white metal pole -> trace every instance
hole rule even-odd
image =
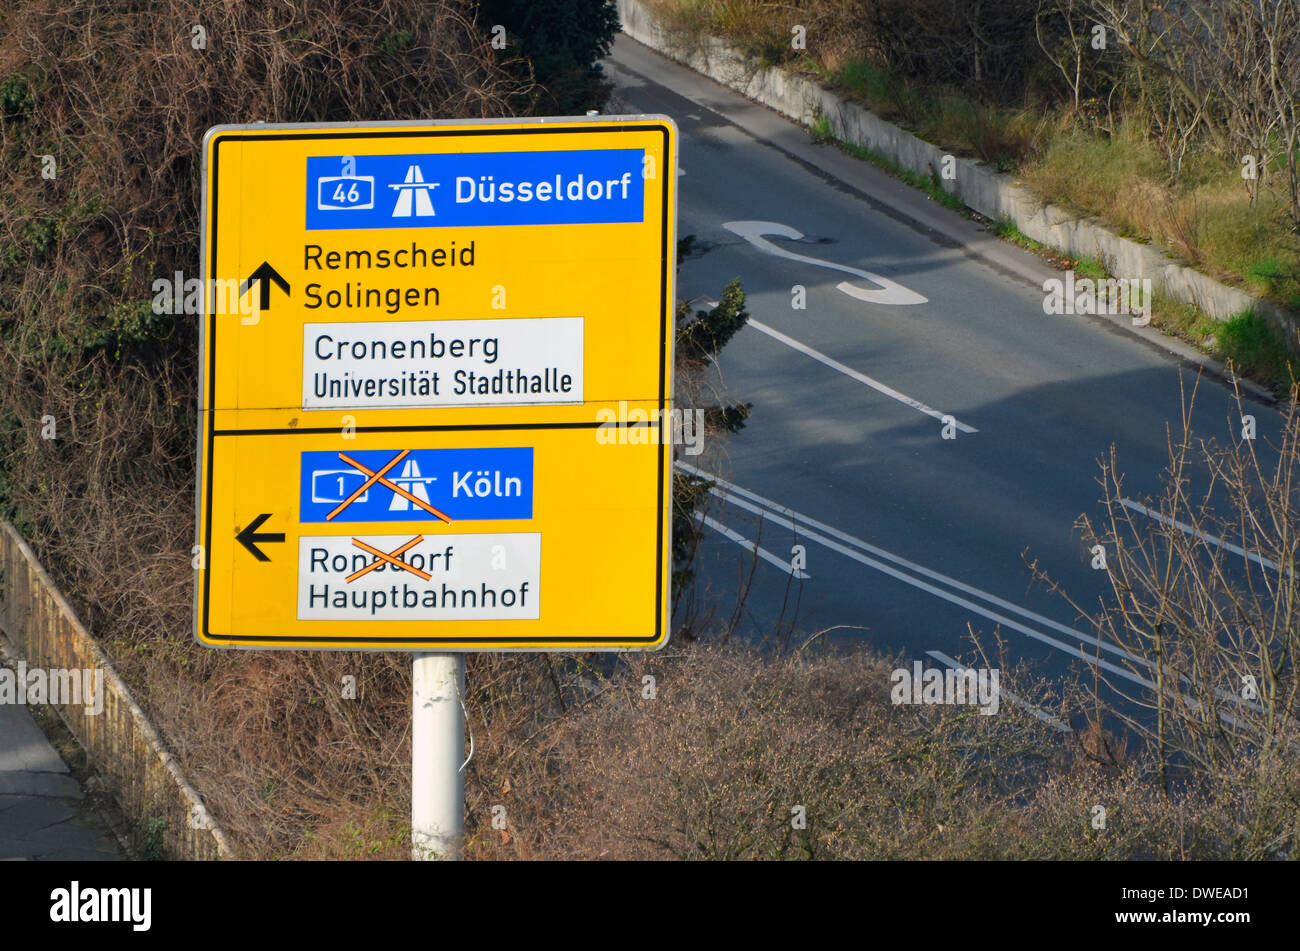
[[[459,770],[464,758],[464,724],[462,704],[465,679],[464,654],[420,652],[413,655],[412,764],[412,860],[460,859],[463,840],[464,812],[464,788]]]

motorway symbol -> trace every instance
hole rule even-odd
[[[257,516],[252,522],[236,535],[236,539],[259,561],[267,562],[271,559],[257,547],[257,543],[285,542],[285,537],[284,533],[260,533],[256,530],[270,517],[272,513],[264,513]]]
[[[390,553],[386,553],[355,538],[352,539],[353,545],[375,556],[377,560],[347,577],[345,581],[349,584],[384,563],[389,563],[410,572],[427,581],[431,579],[431,575],[408,564],[397,557],[404,553],[424,540],[424,535],[418,535]]]
[[[427,486],[436,480],[436,476],[423,476],[417,460],[413,459],[406,459],[401,473],[397,478],[397,483],[409,492],[418,497],[418,501],[429,503],[428,491]],[[408,511],[411,507],[407,496],[395,493],[389,505],[389,511]]]
[[[412,217],[412,197],[414,196],[415,216],[431,217],[436,215],[431,200],[431,189],[439,187],[438,183],[429,184],[425,183],[421,169],[418,165],[412,165],[408,168],[403,184],[390,184],[388,187],[399,191],[398,199],[391,217]]]
[[[288,297],[290,293],[290,286],[285,280],[266,260],[242,283],[240,290],[241,297],[246,293],[255,281],[259,287],[259,310],[268,310],[270,305],[271,282],[274,282]]]
[[[384,476],[409,454],[411,450],[403,450],[378,471],[374,471],[342,452],[338,454],[341,460],[368,477],[365,482],[325,517],[331,520],[346,509],[351,504],[364,495],[371,485],[377,483],[389,488],[399,497],[414,504],[450,524],[451,518],[428,503],[427,499],[423,499]],[[422,482],[417,488],[423,490]]]
[[[732,221],[724,223],[724,228],[740,236],[760,250],[772,255],[850,274],[867,280],[877,285],[879,289],[863,289],[847,282],[841,282],[835,287],[847,295],[866,302],[890,305],[908,305],[926,303],[927,298],[899,284],[872,272],[788,251],[766,240],[765,234],[793,240],[800,240],[805,236],[796,229],[779,223],[760,221]]]

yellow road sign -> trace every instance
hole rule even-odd
[[[201,644],[226,647],[460,650],[654,650],[668,639],[671,507],[670,426],[675,247],[676,132],[670,119],[641,117],[213,128],[204,140],[202,261],[205,292],[201,363],[195,626]]]

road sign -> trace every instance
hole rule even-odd
[[[195,630],[201,644],[224,647],[449,650],[652,650],[666,642],[669,610],[671,448],[669,442],[675,254],[676,132],[667,117],[640,116],[534,120],[216,127],[204,140],[202,259],[206,290],[201,359]]]

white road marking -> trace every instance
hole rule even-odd
[[[861,301],[880,304],[905,306],[929,302],[927,298],[897,283],[872,272],[789,251],[766,240],[764,234],[795,240],[803,239],[803,234],[792,227],[778,223],[762,221],[731,221],[723,224],[724,228],[742,237],[758,249],[775,256],[851,274],[878,285],[878,289],[863,289],[844,281],[837,285],[838,290]]]
[[[1098,646],[1138,665],[1147,665],[1144,661],[1115,646],[1091,639],[1077,631],[942,574],[909,561],[847,534],[679,461],[677,467],[714,482],[710,492],[725,501],[816,541],[828,548],[908,584],[1002,624],[1090,663],[1095,663],[1081,648],[1075,648],[1055,638],[1025,626],[1019,622],[905,573],[880,560],[869,557],[849,546],[853,546],[1004,609],[1082,640],[1090,640]],[[1105,669],[1139,683],[1150,686],[1149,682],[1105,661],[1095,661]],[[842,539],[849,544],[842,544],[830,536]]]
[[[1200,532],[1192,526],[1178,520],[1172,519],[1133,500],[1122,498],[1118,500],[1122,506],[1138,512],[1162,524],[1170,525],[1189,535],[1200,538],[1206,542],[1225,549],[1242,556],[1266,568],[1282,571],[1281,567],[1272,561],[1207,533]],[[1264,708],[1260,701],[1249,701],[1237,694],[1217,687],[1214,692],[1220,699],[1233,702],[1256,712],[1263,712]],[[1290,578],[1292,572],[1287,568],[1284,573]],[[1289,722],[1294,720],[1290,717],[1285,717]]]
[[[1100,642],[1065,625],[953,578],[894,554],[835,527],[785,507],[781,504],[687,463],[675,463],[678,469],[714,483],[710,491],[722,499],[805,535],[872,568],[879,564],[872,560],[863,560],[857,551],[849,550],[830,539],[838,539],[865,552],[979,599],[1072,638],[1082,638],[1124,660],[1149,667],[1146,661],[1112,644]],[[970,605],[966,601],[898,572],[887,565],[880,565],[879,570],[955,604]],[[1033,631],[1029,636],[1060,647],[1061,641]],[[974,605],[975,611],[986,617],[992,617],[984,608]],[[1062,647],[1068,653],[1078,653],[1074,648]]]
[[[1058,718],[1023,700],[1009,690],[1003,688],[999,685],[998,693],[1009,700],[1015,705],[1026,709],[1042,722],[1046,723],[1061,732],[1072,733],[1073,729],[1067,724]],[[930,649],[927,654],[960,673],[968,669],[964,665],[940,651]]]
[[[841,554],[914,587],[957,605],[1108,672],[1153,691],[1156,685],[1142,676],[1084,652],[1082,645],[1075,647],[1013,619],[913,577],[835,541],[830,536],[842,539],[849,544],[994,605],[1094,646],[1136,666],[1151,671],[1151,663],[1122,649],[1011,603],[938,572],[902,558],[855,537],[682,462],[675,462],[677,468],[713,482],[710,492],[723,500],[774,522]],[[1225,691],[1215,690],[1216,696],[1256,710],[1260,707]],[[1255,731],[1249,725],[1221,710],[1219,716],[1235,728]],[[1202,707],[1197,700],[1184,696],[1182,700],[1194,711]],[[1166,696],[1176,697],[1171,688],[1165,688]]]
[[[1188,524],[1172,519],[1137,502],[1126,498],[1122,498],[1118,500],[1121,505],[1166,525],[1171,525],[1186,534],[1200,538],[1204,541],[1242,556],[1264,567],[1279,571],[1281,567],[1272,561],[1257,554],[1252,553],[1212,535],[1200,532]]]
[[[749,326],[847,376],[870,387],[876,391],[942,422],[946,414],[906,395],[871,377],[851,368],[816,350],[752,318],[747,321]],[[977,429],[954,419],[957,430],[967,433],[977,433]]]
[[[806,580],[812,578],[807,572],[793,568],[790,562],[782,560],[777,556],[757,545],[734,530],[710,517],[701,513],[696,513],[695,519],[754,554],[800,580]]]

